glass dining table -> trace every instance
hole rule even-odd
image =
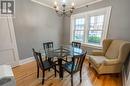
[[[86,53],[86,49],[82,47],[81,48],[73,47],[70,45],[59,45],[61,46],[56,46],[52,48],[43,49],[45,48],[43,48],[39,50],[39,51],[43,57],[47,56],[49,58],[56,58],[58,60],[58,64],[57,64],[59,67],[58,66],[59,78],[61,78],[62,80],[63,76],[63,68],[62,67],[64,58],[67,57],[65,58],[70,58],[70,59],[80,55]]]

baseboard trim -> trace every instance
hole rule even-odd
[[[125,86],[125,80],[126,82],[125,78],[125,75],[123,71],[122,72],[122,85]]]
[[[124,67],[123,65],[122,72],[122,85],[124,86],[128,86],[125,84],[127,84],[125,71],[124,70],[123,71]]]
[[[19,65],[21,65],[26,64],[30,62],[35,61],[35,58],[33,57],[28,57],[30,58],[23,59],[19,61]]]

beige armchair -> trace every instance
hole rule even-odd
[[[97,72],[99,74],[115,73],[120,73],[122,68],[123,64],[127,57],[129,52],[130,52],[130,42],[125,41],[121,40],[117,40],[105,39],[103,42],[103,49],[101,50],[95,50],[93,51],[91,56],[89,56],[89,62],[92,66]]]

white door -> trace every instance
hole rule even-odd
[[[8,17],[4,18],[0,18],[0,64],[8,64],[12,66],[13,67],[17,66],[19,62],[19,58],[17,48],[15,35],[14,30],[13,21],[12,23],[12,18],[11,17]]]

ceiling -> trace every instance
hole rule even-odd
[[[60,10],[62,10],[62,6],[61,6],[64,1],[67,5],[66,9],[69,9],[73,1],[75,4],[75,8],[79,8],[84,6],[96,3],[100,1],[103,1],[101,0],[32,0],[32,1],[45,6],[52,8],[54,7],[54,2],[56,1],[58,4]]]

